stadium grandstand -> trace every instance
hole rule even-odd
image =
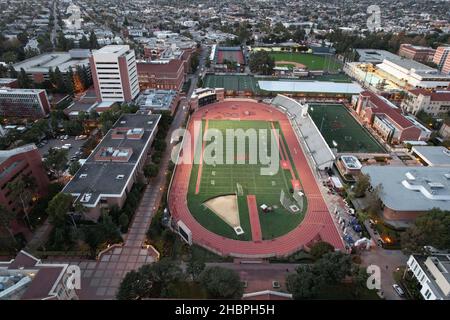
[[[308,113],[308,104],[302,104],[291,98],[279,94],[272,100],[271,104],[281,110],[287,115],[296,134],[299,140],[304,142],[305,150],[311,157],[314,163],[314,166],[319,170],[324,170],[333,166],[335,156],[315,124]]]

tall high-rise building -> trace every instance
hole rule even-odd
[[[433,61],[443,73],[450,74],[450,46],[440,46],[442,47],[438,47],[434,56]]]
[[[127,45],[108,45],[98,50],[94,51],[90,59],[91,70],[95,89],[98,101],[106,101],[129,102],[133,100],[139,93],[139,88],[136,65],[135,52]]]

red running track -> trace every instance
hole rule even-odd
[[[249,214],[249,218],[251,226],[252,237],[253,241],[258,242],[262,241],[262,233],[259,218],[259,214],[255,195],[248,195],[247,198],[247,202]]]
[[[226,238],[209,231],[196,221],[189,211],[187,204],[187,196],[192,165],[184,163],[177,165],[169,195],[169,209],[175,221],[182,220],[192,232],[193,242],[220,254],[238,257],[260,257],[285,256],[293,253],[316,241],[321,240],[330,243],[337,249],[344,249],[344,244],[336,228],[320,191],[318,185],[287,117],[275,107],[260,103],[242,100],[235,100],[216,103],[200,108],[192,116],[187,129],[191,132],[191,141],[185,138],[185,148],[190,146],[192,155],[194,146],[193,142],[194,138],[193,132],[194,122],[204,119],[231,120],[249,120],[278,121],[293,158],[294,164],[301,179],[303,190],[308,200],[308,204],[304,219],[295,229],[284,235],[271,240],[253,241],[242,241]]]

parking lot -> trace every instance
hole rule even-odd
[[[74,156],[76,152],[80,150],[81,146],[83,145],[86,140],[75,140],[75,137],[71,136],[70,136],[66,139],[51,139],[47,140],[47,144],[44,145],[40,147],[38,146],[39,151],[42,157],[46,157],[45,156],[51,148],[55,148],[56,147],[60,148],[64,146],[66,144],[71,144],[71,148],[68,149],[68,160]]]

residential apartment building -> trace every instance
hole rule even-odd
[[[432,47],[415,46],[410,44],[401,44],[400,47],[398,54],[399,56],[410,59],[420,62],[428,62],[432,61],[436,50],[431,48]]]
[[[108,45],[98,50],[94,51],[90,59],[91,70],[95,89],[98,101],[130,102],[139,94],[139,88],[136,65],[135,52],[127,45]]]
[[[450,254],[433,254],[431,255],[411,255],[408,260],[407,263],[408,270],[411,271],[414,277],[421,285],[420,293],[425,300],[450,300]]]
[[[433,58],[433,61],[443,73],[448,74],[450,74],[450,46],[440,46],[442,47],[438,47]]]
[[[11,191],[7,187],[8,183],[13,181],[21,175],[33,177],[36,183],[35,196],[42,196],[46,194],[48,188],[49,180],[43,165],[41,156],[37,148],[34,144],[30,144],[14,149],[0,151],[0,204],[1,204],[12,212],[19,212],[21,208],[18,208],[16,202],[11,197]]]
[[[0,116],[5,117],[14,117],[38,119],[47,115],[50,111],[50,104],[45,90],[41,89],[11,89],[4,87],[6,88],[0,88]]]
[[[139,83],[141,90],[150,89],[159,89],[181,91],[185,78],[185,72],[184,61],[177,59],[173,59],[168,61],[148,62],[137,62],[137,70]]]
[[[128,193],[141,174],[146,161],[149,149],[156,134],[161,115],[126,114],[121,116],[93,151],[86,161],[61,192],[70,194],[78,201],[87,208],[83,218],[97,221],[103,209],[107,209],[116,204],[120,209],[124,204]]]
[[[432,91],[421,89],[414,89],[406,92],[405,98],[403,100],[401,104],[401,109],[405,112],[411,113],[415,115],[420,111],[423,111],[431,115],[436,116],[443,114],[447,114],[450,110],[450,91],[447,90],[443,91]]]
[[[427,140],[427,136],[428,132],[422,133],[426,128],[421,127],[403,115],[401,113],[400,109],[383,97],[379,96],[372,92],[368,91],[365,91],[360,94],[356,104],[356,113],[378,133],[386,142],[394,144],[407,141]]]
[[[77,273],[73,272],[69,264],[65,263],[43,263],[41,260],[22,250],[17,254],[16,258],[9,261],[0,262],[0,285],[4,288],[0,292],[0,300],[78,300],[77,285],[79,279],[75,279]]]

